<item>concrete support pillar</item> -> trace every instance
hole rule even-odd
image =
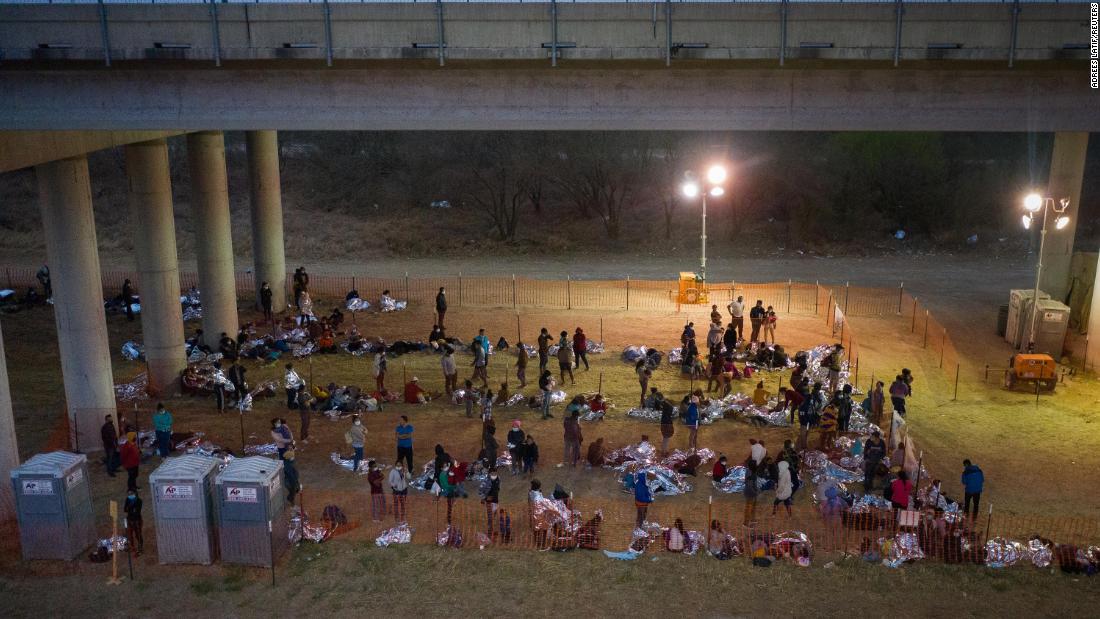
[[[0,482],[0,516],[0,523],[11,521],[15,518],[15,506],[12,486],[10,482],[10,471],[19,465],[19,454],[17,444],[10,388],[6,366],[6,361],[2,333],[0,333]]]
[[[235,338],[238,328],[238,322],[225,153],[223,133],[218,130],[187,134],[187,147],[192,189],[191,200],[194,214],[197,251],[197,267],[202,303],[202,321],[206,345],[216,346],[222,331]]]
[[[247,131],[247,144],[251,190],[252,249],[254,260],[254,274],[256,294],[255,307],[261,310],[259,293],[262,282],[267,281],[272,289],[272,307],[275,314],[284,311],[287,306],[285,281],[286,272],[279,164],[279,152],[277,131]]]
[[[129,145],[125,147],[126,166],[129,183],[129,201],[137,266],[140,280],[141,321],[150,392],[159,395],[178,393],[180,373],[186,367],[177,252],[167,144],[163,139]]]
[[[56,326],[72,443],[75,449],[86,452],[102,450],[99,431],[105,416],[115,414],[116,407],[94,220],[87,162],[84,156],[45,163],[35,167],[48,257],[51,270]]]
[[[1053,198],[1057,204],[1063,198],[1070,199],[1070,223],[1061,230],[1055,230],[1051,218],[1043,260],[1043,271],[1040,288],[1054,299],[1065,302],[1070,287],[1071,263],[1076,225],[1080,218],[1081,206],[1080,201],[1089,135],[1087,132],[1058,132],[1055,136],[1046,196]]]

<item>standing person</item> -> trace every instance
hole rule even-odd
[[[815,382],[811,391],[804,399],[798,410],[799,424],[798,450],[803,451],[808,448],[808,433],[817,426],[824,406],[824,399],[821,383]]]
[[[837,408],[838,432],[843,433],[848,432],[852,412],[854,403],[852,399],[852,388],[851,384],[845,384],[843,388],[837,394],[835,398],[835,403]]]
[[[265,321],[269,322],[273,321],[272,300],[273,296],[273,292],[268,282],[263,280],[259,294],[261,307]]]
[[[441,366],[445,381],[445,391],[447,395],[451,395],[457,388],[457,381],[458,377],[457,366],[454,357],[454,348],[447,346],[444,350],[444,354],[441,360]]]
[[[710,314],[710,320],[712,324],[721,324],[722,316],[716,304],[712,306]]]
[[[477,399],[471,380],[466,380],[464,385],[463,402],[465,406],[465,413],[467,418],[472,418],[474,405]]]
[[[284,386],[286,394],[287,410],[293,410],[296,406],[296,398],[298,387],[305,384],[303,380],[294,369],[292,363],[287,363],[285,367],[285,375]]]
[[[544,370],[539,379],[539,387],[542,398],[541,408],[542,412],[542,419],[548,419],[554,416],[550,413],[551,399],[551,394],[555,385],[550,370]]]
[[[521,427],[521,420],[515,419],[506,437],[507,445],[512,462],[512,474],[515,475],[521,471],[523,446],[525,442],[526,436]]]
[[[125,279],[122,289],[121,297],[125,307],[125,311],[128,321],[133,321],[134,319],[133,307],[134,299],[134,290],[130,279]]]
[[[661,454],[665,455],[669,453],[669,443],[675,432],[674,427],[674,407],[662,397],[658,400],[658,407],[661,413],[660,422],[660,429],[662,438],[661,449]]]
[[[743,296],[738,295],[735,301],[731,301],[727,307],[731,317],[731,322],[730,329],[736,331],[736,342],[744,339],[743,335],[744,321],[744,305]]]
[[[105,418],[105,422],[101,428],[101,438],[104,450],[104,460],[107,470],[107,474],[111,477],[115,477],[119,465],[118,436],[116,427],[112,416],[108,414]]]
[[[487,359],[490,353],[491,345],[488,338],[485,334],[485,330],[482,328],[478,330],[478,335],[471,341],[471,348],[480,348],[485,358]]]
[[[769,336],[772,344],[775,344],[775,331],[777,320],[777,315],[773,307],[769,305],[767,308],[763,321],[764,343],[768,343]]]
[[[590,368],[587,358],[587,339],[585,334],[581,328],[577,327],[573,336],[572,345],[573,350],[576,361],[575,369],[579,369],[582,360],[587,372]]]
[[[137,494],[136,489],[132,488],[128,490],[124,505],[126,535],[129,548],[134,552],[136,556],[140,556],[143,551],[143,535],[142,500]]]
[[[211,380],[215,397],[216,408],[219,413],[225,412],[226,404],[226,387],[230,382],[222,368],[221,361],[214,361]],[[297,408],[295,392],[295,404],[292,408]]]
[[[649,505],[653,502],[653,497],[647,484],[648,476],[652,473],[640,472],[635,474],[634,485],[634,496],[636,511],[636,528],[641,529],[645,521]]]
[[[719,355],[724,338],[724,329],[720,322],[711,322],[707,337],[708,351],[711,357],[715,357]]]
[[[407,468],[410,472],[413,468],[413,436],[414,428],[407,415],[401,415],[397,420],[397,425],[395,431],[396,437],[397,457],[396,459],[399,463],[403,458],[407,463]]]
[[[890,487],[890,500],[894,509],[903,510],[907,510],[909,507],[913,486],[906,471],[902,470],[898,474],[897,478],[893,481]]]
[[[557,357],[559,364],[560,380],[564,386],[564,376],[567,371],[570,377],[571,384],[575,384],[573,373],[574,356],[573,349],[568,340],[568,335],[566,331],[562,331],[558,345]]]
[[[766,311],[761,300],[757,300],[756,304],[750,311],[751,334],[750,341],[753,342],[758,342],[761,326],[766,315]]]
[[[367,432],[359,416],[355,414],[350,428],[345,434],[345,441],[353,448],[352,469],[353,474],[358,472],[360,463],[363,457],[363,451]]]
[[[580,460],[581,444],[583,441],[583,437],[579,422],[579,414],[577,410],[573,410],[570,415],[563,420],[564,438],[564,454],[563,459],[564,463],[574,468]]]
[[[473,374],[471,380],[482,380],[482,389],[488,389],[488,376],[487,372],[488,360],[487,354],[484,348],[477,344],[476,338],[471,349],[474,355],[472,364],[473,368]]]
[[[411,475],[399,457],[394,466],[388,474],[388,484],[390,485],[393,498],[393,509],[394,517],[396,522],[403,522],[406,518],[406,503],[409,484],[411,483]]]
[[[289,428],[286,424],[286,420],[281,418],[272,418],[271,423],[272,427],[271,434],[272,439],[277,448],[278,458],[282,460],[287,450],[291,449],[293,445],[293,436]]]
[[[235,400],[235,404],[239,406],[243,401],[247,391],[246,375],[247,371],[238,361],[234,361],[228,370],[227,377],[230,382],[234,387]]]
[[[897,413],[903,417],[906,415],[906,398],[912,393],[908,383],[906,383],[902,375],[898,374],[891,385],[889,391],[893,408]]]
[[[884,384],[882,381],[876,381],[875,387],[870,397],[870,402],[871,422],[877,425],[881,426],[884,409],[885,395],[883,390]]]
[[[829,451],[833,446],[837,434],[838,418],[837,407],[832,402],[823,408],[819,419],[820,433],[820,439],[819,450],[825,452]]]
[[[386,512],[385,496],[383,492],[383,474],[373,459],[368,462],[368,471],[367,480],[370,487],[370,497],[371,501],[370,508],[372,520],[376,522],[382,521]]]
[[[293,279],[296,307],[301,311],[301,297],[308,293],[309,277],[304,266],[300,266],[295,272]]]
[[[531,434],[527,434],[525,438],[522,451],[523,471],[526,474],[534,474],[539,460],[539,450],[536,442]]]
[[[757,482],[758,474],[758,468],[756,463],[751,457],[744,461],[743,465],[745,468],[745,481],[743,491],[745,502],[743,517],[743,526],[750,527],[755,525],[755,512],[759,490]]]
[[[119,447],[121,465],[127,471],[127,490],[138,490],[137,481],[139,472],[140,458],[140,451],[136,444],[137,436],[135,432],[128,432],[123,439],[120,440],[120,449]]]
[[[866,440],[863,447],[864,485],[865,493],[869,494],[873,491],[874,481],[879,467],[886,454],[887,448],[885,442],[881,437],[880,432],[876,430],[872,433],[871,437]]]
[[[385,389],[384,385],[387,368],[387,363],[385,347],[383,343],[382,349],[375,354],[373,371],[376,383],[376,388],[379,393],[384,393]]]
[[[685,326],[681,334],[681,344],[682,348],[686,348],[690,340],[694,340],[695,336],[694,323],[689,321]]]
[[[487,527],[487,534],[493,538],[493,523],[495,514],[499,504],[500,480],[495,466],[489,467],[488,484],[488,488],[483,501],[486,507]]]
[[[979,466],[973,464],[968,458],[963,461],[964,469],[961,478],[961,482],[964,487],[964,514],[970,514],[971,518],[976,519],[978,514],[980,500],[984,487],[984,475]]]
[[[49,300],[52,296],[52,280],[48,264],[44,263],[36,273],[36,278],[43,287],[43,299]]]
[[[295,499],[301,489],[298,470],[296,466],[295,457],[295,450],[291,449],[284,454],[283,461],[283,479],[287,492],[287,503],[291,505],[295,505]]]
[[[300,431],[299,435],[303,443],[308,443],[311,418],[311,404],[314,400],[307,391],[304,384],[298,388],[297,402],[300,421]]]
[[[445,324],[444,320],[447,310],[447,304],[445,292],[445,287],[440,287],[435,299],[435,308],[439,325],[441,329],[445,328]]]
[[[528,363],[528,357],[523,342],[517,342],[516,351],[517,349],[517,357],[515,365],[516,371],[516,376],[519,383],[519,387],[522,388],[526,386],[526,370]]]
[[[780,503],[784,504],[788,517],[791,517],[791,511],[793,488],[792,480],[788,462],[784,460],[780,460],[777,465],[778,474],[775,499],[773,505],[773,515],[775,514]]]
[[[736,348],[738,337],[733,323],[731,321],[723,333],[722,340],[722,345],[727,353],[732,353]]]
[[[685,424],[688,428],[689,432],[688,448],[692,450],[697,449],[697,439],[699,423],[699,415],[698,408],[699,398],[692,394],[685,419]]]
[[[157,447],[158,455],[163,458],[167,457],[171,449],[171,439],[173,420],[171,413],[164,407],[163,403],[158,403],[153,418]]]
[[[651,376],[651,369],[647,366],[645,358],[643,358],[638,360],[635,366],[635,372],[637,375],[640,387],[641,394],[640,399],[640,407],[644,408],[646,395],[649,387],[649,380]]]
[[[547,328],[543,327],[537,339],[539,363],[539,370],[540,374],[547,369],[549,354],[549,348],[552,338],[549,334]]]
[[[842,359],[844,347],[838,343],[830,353],[826,356],[821,365],[828,369],[828,381],[830,389],[834,391],[839,390],[839,377],[842,366]]]

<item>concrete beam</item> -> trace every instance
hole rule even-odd
[[[1043,261],[1044,265],[1040,288],[1049,293],[1052,298],[1065,302],[1070,287],[1071,267],[1075,232],[1081,209],[1080,202],[1089,136],[1088,132],[1060,132],[1055,135],[1046,195],[1058,202],[1061,198],[1068,198],[1070,202],[1069,214],[1071,223],[1061,230],[1055,230],[1051,220]]]
[[[116,414],[116,407],[94,220],[87,159],[82,156],[35,166],[49,264],[53,281],[54,307],[65,393],[73,448],[90,453],[103,449],[98,433],[104,417]]]
[[[184,336],[180,298],[180,284],[167,144],[163,138],[153,141],[127,145],[125,149],[126,166],[129,183],[129,200],[136,259],[140,281],[141,321],[150,392],[159,395],[168,395],[179,392],[180,374],[187,364],[184,347]]]
[[[206,344],[216,347],[222,331],[235,338],[238,328],[238,320],[225,156],[224,135],[219,131],[204,131],[187,135],[187,147],[192,187],[192,206],[194,214],[197,251],[197,267],[202,303],[202,322]]]
[[[287,308],[286,289],[286,270],[280,178],[278,136],[276,131],[251,131],[246,134],[251,192],[252,249],[254,260],[254,277],[256,290],[255,307],[261,310],[259,292],[262,282],[267,281],[272,289],[272,308],[275,313],[280,313]]]
[[[369,70],[182,70],[36,71],[0,71],[0,129],[160,129],[168,126],[197,131],[213,126],[228,130],[667,130],[964,131],[1100,131],[1100,114],[1095,114],[1095,95],[1079,70],[1015,70],[760,68],[727,69],[674,63],[673,69],[608,68],[607,64],[579,68],[575,62],[555,68],[463,68],[449,64],[446,71],[388,65]]]
[[[20,463],[9,381],[7,370],[2,331],[0,333],[0,481],[5,482],[0,484],[0,523],[9,522],[15,518],[15,505],[12,486],[10,482],[10,471]]]
[[[0,173],[16,170],[48,162],[87,154],[95,151],[127,144],[180,135],[181,131],[0,131]]]

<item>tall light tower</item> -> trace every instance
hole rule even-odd
[[[1040,211],[1042,211],[1042,226],[1040,230],[1040,244],[1037,263],[1035,284],[1032,302],[1033,306],[1028,343],[1028,352],[1034,348],[1039,314],[1038,299],[1043,262],[1043,256],[1047,226],[1047,212],[1052,211],[1057,215],[1055,226],[1057,230],[1063,229],[1070,221],[1069,216],[1065,214],[1069,207],[1069,198],[1063,198],[1057,204],[1052,197],[1044,197],[1036,193],[1031,193],[1024,198],[1024,207],[1027,212],[1022,216],[1022,222],[1025,229],[1029,229]]]
[[[685,197],[692,198],[702,195],[701,228],[700,238],[701,242],[700,272],[699,274],[701,282],[705,285],[706,279],[706,206],[707,196],[720,197],[724,195],[725,191],[724,185],[728,176],[727,170],[724,166],[716,164],[711,166],[706,172],[705,183],[701,184],[694,179],[694,175],[690,172],[685,175],[686,179],[682,187],[682,191]]]

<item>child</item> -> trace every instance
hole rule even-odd
[[[494,395],[491,390],[487,390],[484,397],[483,396],[481,407],[482,407],[481,416],[483,421],[492,420],[492,412]]]
[[[465,406],[465,413],[468,418],[472,418],[473,408],[475,401],[476,395],[474,391],[472,381],[467,379],[464,384],[464,388],[465,390],[463,399]]]
[[[519,383],[519,387],[521,388],[526,386],[526,369],[528,361],[527,353],[522,342],[518,342],[516,347],[517,353],[517,358],[515,366],[516,370],[516,376]]]
[[[529,474],[534,474],[537,463],[539,458],[538,447],[531,434],[527,434],[523,448],[523,472]]]

